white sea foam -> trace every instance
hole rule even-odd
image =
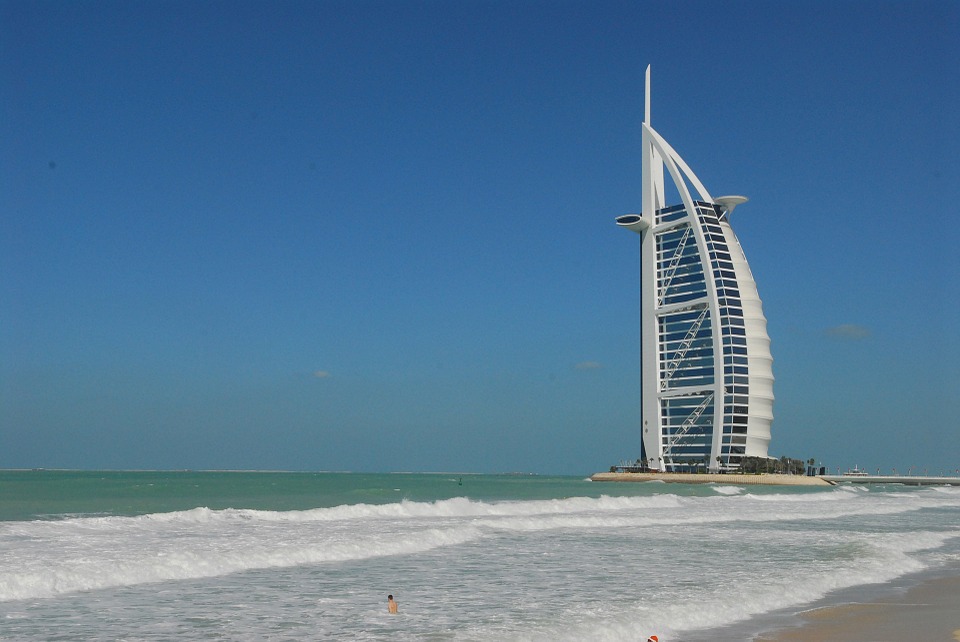
[[[710,485],[711,489],[715,492],[722,495],[738,495],[743,494],[745,490],[743,487],[734,486],[714,485]]]
[[[223,622],[221,632],[232,639],[421,639],[434,630],[459,640],[633,639],[656,632],[664,639],[818,599],[831,590],[890,579],[959,558],[960,534],[956,518],[960,494],[950,489],[909,489],[895,492],[853,491],[783,492],[716,486],[690,496],[662,492],[636,496],[497,502],[458,499],[283,511],[197,509],[135,517],[81,517],[0,524],[0,618],[24,639],[43,639],[44,623],[63,617],[88,622],[91,636],[124,637],[125,611],[140,613],[136,626],[143,639],[198,638],[211,632],[197,624],[172,633],[168,622]],[[380,587],[401,594],[404,617],[383,622]],[[104,591],[120,611],[105,619],[85,604]],[[264,622],[288,622],[282,629],[264,629]]]
[[[778,572],[758,577],[752,573],[728,569],[731,579],[700,583],[697,594],[684,599],[681,595],[673,595],[668,599],[649,599],[649,589],[638,587],[636,604],[617,613],[605,611],[580,618],[574,624],[568,621],[542,625],[522,638],[529,640],[602,640],[642,639],[652,633],[658,633],[661,639],[674,639],[684,632],[717,627],[744,620],[756,615],[815,601],[833,591],[862,584],[881,583],[924,568],[924,564],[908,554],[913,552],[940,547],[947,540],[960,534],[928,534],[919,537],[909,534],[870,537],[860,556],[839,564],[835,562],[828,568],[820,568],[797,575],[792,572]]]
[[[62,538],[60,550],[51,550],[43,558],[21,555],[19,560],[3,559],[14,570],[0,575],[0,601],[46,597],[69,592],[164,581],[214,577],[252,569],[275,568],[359,560],[385,556],[417,554],[438,547],[459,545],[482,536],[481,530],[473,526],[463,525],[452,528],[429,528],[401,537],[387,538],[361,533],[337,536],[313,536],[308,532],[265,530],[261,532],[240,531],[161,533],[149,538],[143,531],[133,541],[126,543],[115,538],[103,537],[80,543],[72,538]]]

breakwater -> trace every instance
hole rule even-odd
[[[908,476],[886,475],[824,475],[820,477],[831,483],[878,484],[899,484],[925,486],[930,485],[947,485],[960,486],[960,477],[954,476],[950,477],[944,476]]]

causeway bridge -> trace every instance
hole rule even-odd
[[[917,485],[947,485],[960,486],[960,476],[931,476],[871,475],[819,475],[822,479],[833,484],[841,483],[864,484],[894,484]]]

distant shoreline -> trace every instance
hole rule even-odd
[[[706,483],[718,483],[736,485],[809,486],[829,487],[835,484],[816,476],[791,475],[777,474],[764,474],[754,475],[750,474],[684,473],[636,472],[624,473],[596,473],[590,477],[591,481],[608,482],[642,482],[659,481],[671,483],[685,483],[689,484]]]

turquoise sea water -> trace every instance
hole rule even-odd
[[[791,488],[649,483],[593,483],[581,478],[520,475],[189,472],[0,471],[0,639],[255,640],[601,640],[644,639],[655,632],[663,640],[747,639],[774,616],[790,613],[831,594],[861,587],[893,587],[920,573],[953,573],[960,565],[960,487]],[[401,606],[397,617],[386,614],[385,594],[395,593]]]
[[[0,471],[0,521],[56,517],[66,515],[106,515],[127,516],[187,510],[201,506],[212,509],[249,509],[279,511],[303,510],[353,504],[383,504],[401,501],[430,502],[460,497],[481,501],[514,501],[556,499],[575,496],[598,497],[604,494],[630,496],[648,494],[642,487],[622,484],[594,484],[581,477],[555,477],[521,474],[485,475],[466,473],[401,473],[375,474],[320,472],[179,471],[66,471],[54,470]],[[676,492],[697,493],[697,486],[676,486]]]

